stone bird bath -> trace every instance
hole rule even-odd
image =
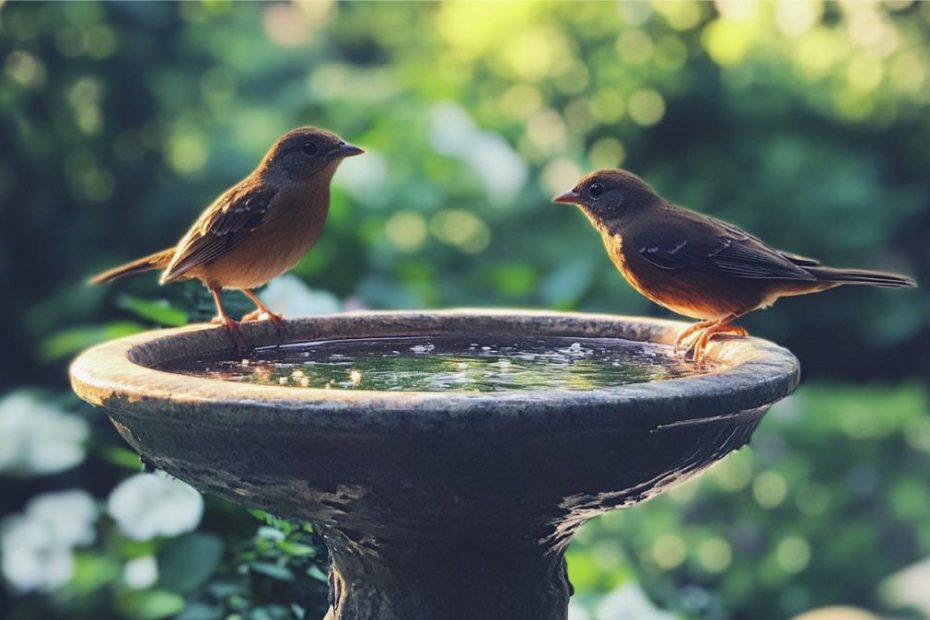
[[[563,556],[574,532],[588,519],[616,508],[631,506],[678,484],[747,443],[767,408],[797,387],[799,362],[786,350],[759,339],[720,341],[709,350],[714,370],[692,377],[578,391],[536,389],[488,393],[327,390],[247,384],[194,377],[153,369],[168,361],[220,353],[230,348],[226,333],[220,328],[195,326],[140,334],[99,345],[82,354],[70,369],[74,389],[84,400],[105,408],[120,434],[151,463],[204,491],[283,516],[312,521],[325,541],[331,556],[329,619],[396,619],[565,620],[571,590]],[[287,342],[415,336],[616,338],[670,344],[683,323],[602,315],[477,310],[473,311],[364,313],[307,318],[287,322]],[[253,346],[275,345],[279,338],[269,324],[244,324],[245,339]]]

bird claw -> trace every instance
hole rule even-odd
[[[238,322],[226,316],[216,316],[211,319],[211,323],[217,325],[224,327],[232,340],[237,353],[241,353],[248,350]]]
[[[243,316],[241,320],[243,322],[263,321],[267,320],[272,324],[278,335],[282,340],[286,332],[286,322],[283,316],[266,310],[258,309]]]
[[[702,366],[705,359],[707,349],[711,341],[715,336],[722,335],[730,335],[738,338],[747,337],[748,333],[745,328],[736,325],[720,324],[709,326],[702,330],[700,334],[693,344],[688,350],[692,352],[692,361],[699,366]]]
[[[712,325],[713,321],[702,321],[691,325],[681,332],[676,338],[673,345],[674,353],[682,352],[686,355],[693,347],[694,341],[700,337],[700,331]]]
[[[261,310],[259,309],[246,314],[241,317],[241,322],[247,322],[263,320],[268,320],[277,324],[283,324],[284,320],[281,315],[265,310]]]
[[[673,349],[675,354],[681,354],[685,356],[693,350],[695,343],[700,336],[700,332],[688,334],[685,338],[678,340],[676,338]]]
[[[684,359],[688,361],[690,352],[690,361],[701,366],[705,357],[706,350],[711,340],[715,335],[730,334],[737,337],[746,337],[749,333],[742,327],[725,322],[711,321],[703,321],[691,325],[680,333],[675,340],[673,347],[676,354],[681,353]],[[723,321],[731,320],[728,318]]]

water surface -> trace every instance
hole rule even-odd
[[[498,392],[512,390],[586,390],[699,375],[695,366],[675,356],[668,346],[617,339],[549,337],[539,338],[512,338],[405,337],[400,338],[329,340],[257,349],[250,358],[233,360],[215,359],[183,360],[161,367],[168,371],[218,380],[278,386],[348,390],[407,391],[443,392],[448,391]]]

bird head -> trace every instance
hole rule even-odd
[[[335,134],[326,130],[312,127],[304,127],[289,131],[278,139],[268,152],[263,160],[261,168],[268,173],[281,175],[293,180],[307,179],[324,170],[331,174],[344,158],[365,153],[362,149],[345,141]]]
[[[627,171],[618,169],[605,169],[593,172],[584,177],[570,190],[553,198],[555,203],[572,204],[578,206],[596,223],[604,223],[619,219],[634,211],[660,203],[661,199],[649,185],[637,176]]]

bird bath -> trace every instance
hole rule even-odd
[[[800,374],[797,360],[786,350],[759,339],[721,340],[710,347],[708,367],[698,372],[669,356],[669,346],[683,323],[602,315],[474,310],[437,312],[356,313],[288,321],[284,347],[259,349],[243,371],[240,359],[231,359],[228,336],[222,329],[201,326],[144,333],[99,345],[82,354],[71,367],[73,388],[84,400],[106,408],[119,433],[151,463],[198,488],[274,514],[312,521],[325,541],[331,556],[329,619],[500,619],[565,620],[571,591],[563,555],[573,533],[585,520],[612,509],[630,506],[670,488],[745,444],[767,408],[794,390]],[[270,324],[243,324],[245,340],[254,347],[275,347],[279,338]],[[392,382],[379,360],[392,355],[411,381]]]

